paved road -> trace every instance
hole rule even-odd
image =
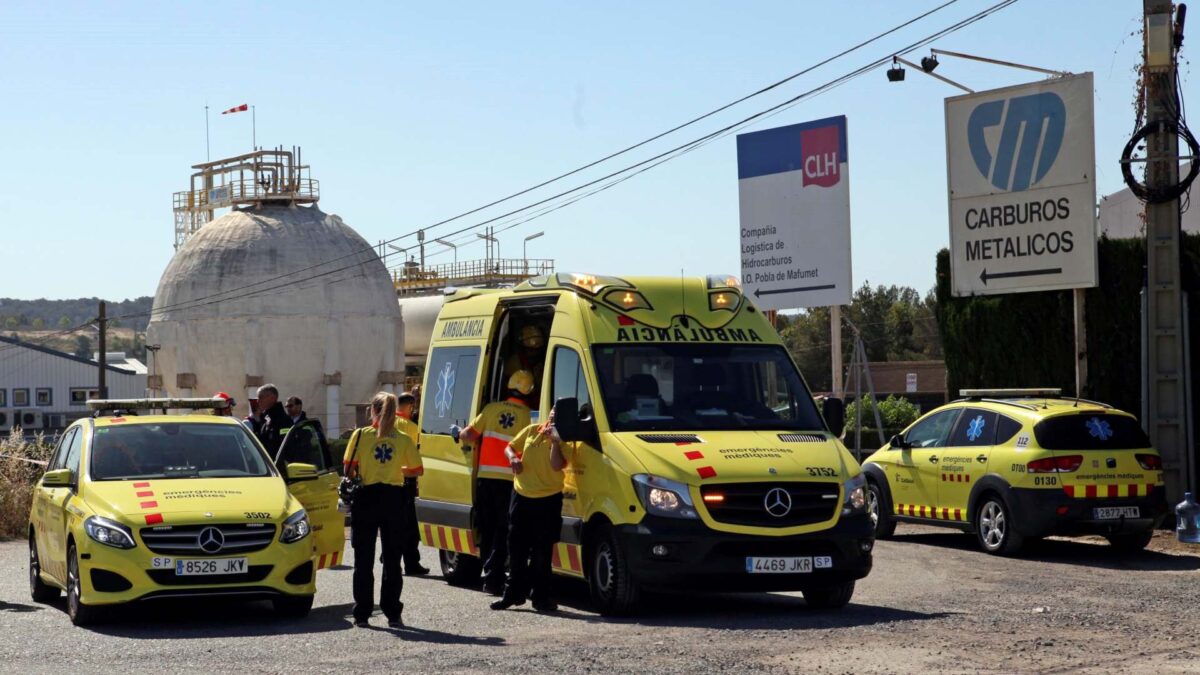
[[[658,596],[639,618],[607,621],[589,609],[582,587],[565,581],[561,589],[562,612],[552,617],[525,611],[491,612],[482,593],[450,587],[437,577],[407,581],[404,596],[409,630],[389,631],[378,614],[371,629],[354,629],[349,621],[351,568],[321,572],[316,609],[306,620],[277,620],[267,604],[215,605],[178,604],[137,606],[116,612],[105,625],[88,630],[71,627],[62,604],[33,605],[27,593],[24,543],[0,543],[0,672],[178,672],[182,673],[444,671],[504,673],[567,672],[857,672],[1194,672],[1200,668],[1200,557],[1158,551],[1119,557],[1104,546],[1073,541],[1044,541],[1021,559],[998,559],[976,551],[972,538],[947,531],[901,525],[896,540],[878,543],[875,572],[860,584],[851,606],[835,613],[810,611],[798,595]]]

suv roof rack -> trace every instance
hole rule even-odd
[[[993,398],[1062,398],[1062,388],[1041,387],[1043,388],[1011,388],[989,389],[963,389],[959,391],[960,396],[970,399]]]
[[[137,415],[139,411],[161,411],[164,415],[170,409],[207,410],[221,410],[229,408],[229,400],[222,398],[142,398],[140,399],[95,399],[87,401],[87,408],[92,411],[94,417],[125,415]]]

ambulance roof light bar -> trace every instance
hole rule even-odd
[[[991,398],[1003,399],[1008,398],[1060,398],[1062,394],[1062,388],[1056,388],[1044,387],[1042,388],[1011,388],[989,389],[960,389],[959,396],[970,399]]]
[[[139,399],[95,399],[87,401],[87,408],[93,412],[94,417],[102,416],[106,412],[133,414],[136,415],[138,411],[151,411],[160,410],[164,412],[169,409],[206,410],[223,410],[230,407],[229,400],[222,398],[143,398]]]

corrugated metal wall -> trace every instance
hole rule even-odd
[[[5,342],[0,348],[0,411],[6,419],[0,424],[0,431],[6,432],[13,424],[15,412],[34,412],[34,419],[41,418],[33,425],[23,425],[48,429],[57,428],[77,418],[88,414],[84,400],[72,401],[72,389],[86,400],[88,390],[96,391],[98,379],[98,366]],[[147,375],[124,374],[110,369],[106,375],[110,398],[145,397]],[[18,392],[26,391],[28,399],[26,406],[17,407]],[[48,389],[50,402],[44,401]]]

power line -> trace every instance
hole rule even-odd
[[[607,189],[657,166],[737,131],[755,122],[783,111],[805,100],[842,85],[892,60],[893,55],[906,54],[979,21],[1017,2],[1019,0],[1004,0],[888,55],[832,80],[713,132],[631,165],[552,196],[444,235],[441,238],[453,237],[564,197],[611,179],[618,179],[585,195],[565,202],[560,208]],[[116,318],[131,318],[150,315],[155,311],[170,309],[188,309],[214,304],[224,299],[201,302],[209,298],[225,295],[242,289],[233,289],[212,295],[158,308],[152,312],[124,315]],[[309,281],[365,264],[370,261],[363,261],[310,276],[302,281]],[[286,282],[238,296],[239,299],[253,297],[297,283]],[[248,288],[292,275],[294,272],[271,279],[263,280],[243,288]],[[386,243],[397,241],[414,233],[390,239]],[[621,177],[621,175],[633,171],[631,175]]]
[[[744,102],[778,88],[804,75],[912,25],[958,2],[958,0],[948,0],[940,5],[858,43],[799,71],[728,103],[634,144],[532,186],[434,223],[422,229],[430,230],[519,197],[574,175],[649,144],[720,113]],[[274,280],[296,275],[355,255],[374,250],[373,245],[363,249],[280,275],[276,278],[263,280],[240,287],[219,292],[211,297],[239,292]],[[415,235],[417,230],[388,240],[384,243],[392,243]],[[127,318],[141,315],[123,315],[118,318]],[[159,309],[172,309],[171,305]],[[193,300],[209,299],[205,297]],[[385,253],[384,258],[391,254]]]

